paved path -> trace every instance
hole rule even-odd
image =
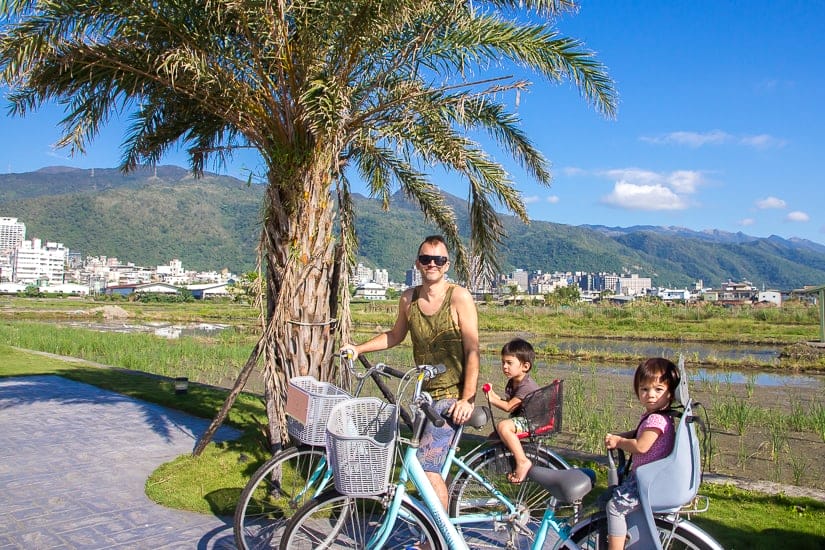
[[[168,549],[195,549],[210,550],[235,548],[232,536],[231,519],[168,509],[152,502],[145,496],[144,485],[150,473],[159,465],[193,449],[196,437],[206,429],[209,421],[92,386],[55,376],[0,378],[0,549]],[[220,429],[217,440],[234,437],[236,432],[230,429]]]

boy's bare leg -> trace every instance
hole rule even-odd
[[[498,425],[498,432],[502,441],[513,454],[515,463],[515,468],[508,476],[508,480],[513,483],[520,483],[525,480],[528,473],[533,464],[526,455],[517,434],[514,423],[510,419],[501,421]]]

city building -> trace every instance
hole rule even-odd
[[[619,277],[616,290],[616,293],[627,296],[641,296],[646,294],[648,290],[652,288],[652,282],[650,278],[646,277],[641,277],[637,274],[630,274],[632,275]]]
[[[25,239],[26,231],[25,223],[19,222],[17,218],[7,217],[0,217],[0,255],[8,254],[20,246]]]
[[[376,268],[374,271],[373,283],[374,282],[381,285],[385,287],[389,287],[390,282],[388,272],[386,269],[380,269]]]
[[[406,271],[405,282],[406,286],[409,287],[417,286],[421,284],[422,280],[420,271],[414,267]]]
[[[64,282],[65,266],[67,254],[67,250],[62,243],[52,242],[43,243],[39,238],[24,240],[12,254],[12,280],[17,282],[40,285],[49,284],[59,284]]]

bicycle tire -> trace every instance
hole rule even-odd
[[[540,485],[528,479],[519,484],[513,484],[507,478],[507,474],[513,470],[514,462],[512,453],[502,445],[487,449],[466,461],[467,466],[487,479],[513,503],[517,506],[519,516],[509,523],[495,522],[468,524],[459,528],[471,548],[500,548],[505,547],[528,548],[547,507],[556,505],[555,499]],[[506,512],[506,508],[472,477],[462,470],[453,479],[449,488],[450,517],[458,517],[462,514]],[[569,465],[557,455],[545,448],[528,443],[523,448],[534,465],[555,469],[568,469]]]
[[[662,545],[670,550],[722,550],[722,546],[707,533],[694,524],[686,520],[680,521],[671,535],[673,527],[673,521],[663,517],[655,517],[656,525],[659,532]],[[607,550],[607,519],[604,513],[598,513],[573,527],[570,538],[581,550]],[[553,548],[545,543],[544,548]]]
[[[387,510],[384,496],[349,497],[331,490],[309,502],[300,510],[295,513],[284,531],[279,548],[283,550],[307,550],[364,549],[379,527],[385,525]],[[398,517],[391,529],[390,539],[380,548],[388,550],[403,549],[420,546],[437,549],[445,547],[440,533],[427,514],[409,502],[402,501]]]
[[[318,492],[317,487],[308,487],[309,475],[317,471],[322,461],[326,459],[325,449],[321,447],[299,446],[285,449],[277,453],[256,470],[242,492],[234,514],[233,530],[237,547],[241,550],[271,549],[276,546],[290,517]]]

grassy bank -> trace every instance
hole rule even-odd
[[[642,338],[654,340],[682,340],[686,341],[785,344],[819,339],[819,320],[817,307],[797,302],[786,302],[781,308],[744,306],[727,308],[707,303],[684,305],[670,305],[657,301],[637,301],[623,306],[584,304],[560,307],[523,305],[505,306],[482,302],[478,304],[480,333],[527,332],[555,337],[588,338]],[[252,327],[256,323],[258,312],[249,305],[218,301],[169,304],[146,304],[121,300],[30,298],[0,296],[0,319],[15,320],[28,319],[103,320],[103,305],[116,306],[124,310],[130,321],[202,322],[220,322]],[[392,301],[352,303],[353,316],[357,330],[372,331],[379,327],[389,328],[394,322],[397,304]]]
[[[260,429],[265,417],[263,405],[255,396],[243,394],[230,415],[228,423],[245,431],[239,440],[209,446],[204,454],[197,458],[186,455],[161,466],[147,481],[146,488],[148,496],[164,505],[206,513],[230,515],[249,476],[267,456]],[[710,511],[693,518],[729,549],[743,548],[754,549],[783,547],[808,549],[821,548],[825,537],[825,504],[807,499],[790,498],[743,491],[730,486],[704,485],[701,492],[712,497]],[[127,371],[99,368],[80,362],[68,362],[16,350],[0,344],[0,376],[15,376],[37,374],[55,374],[182,410],[207,418],[213,417],[225,395],[224,390],[194,385],[185,396],[175,395],[169,379]],[[604,473],[600,472],[600,489],[604,486]]]

